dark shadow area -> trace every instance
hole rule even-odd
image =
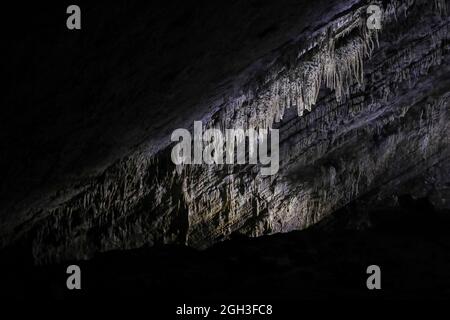
[[[370,299],[450,298],[450,257],[449,212],[436,212],[427,199],[414,199],[409,196],[401,196],[399,200],[399,207],[380,209],[371,212],[358,212],[356,205],[350,205],[340,210],[320,223],[306,230],[263,237],[254,239],[239,237],[220,243],[205,251],[198,251],[187,247],[161,246],[100,254],[91,260],[74,262],[82,268],[82,291],[70,291],[66,289],[66,269],[69,264],[33,267],[31,257],[8,257],[7,251],[2,254],[2,274],[4,278],[2,295],[24,298],[70,298],[75,296],[84,298],[151,297],[159,301],[200,301],[204,302],[247,301],[267,301],[334,298]],[[382,273],[382,290],[368,290],[366,286],[367,267],[373,264],[380,266]],[[363,216],[366,223],[360,223]]]

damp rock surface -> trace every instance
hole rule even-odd
[[[370,195],[371,203],[398,201],[398,196],[405,193],[418,197],[429,197],[439,211],[450,207],[449,190],[450,137],[448,16],[445,1],[383,1],[384,18],[382,31],[369,31],[365,26],[367,2],[363,1],[251,1],[245,4],[235,2],[214,6],[206,2],[161,7],[123,2],[121,7],[88,6],[81,34],[69,35],[51,19],[43,30],[23,31],[23,38],[13,40],[6,54],[10,79],[4,112],[1,140],[7,151],[1,158],[4,175],[1,187],[0,238],[2,249],[20,242],[31,252],[34,263],[41,264],[91,258],[97,253],[165,244],[183,245],[203,249],[236,235],[254,237],[302,229],[314,225],[354,200]],[[177,128],[191,129],[194,120],[201,120],[206,128],[278,128],[280,132],[280,172],[275,176],[261,177],[259,165],[213,166],[204,165],[177,167],[170,160],[170,133]],[[29,81],[20,82],[15,70],[25,70]],[[94,20],[95,13],[103,10],[102,18]]]

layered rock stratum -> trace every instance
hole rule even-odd
[[[38,146],[27,155],[45,159],[41,167],[29,169],[33,178],[26,192],[5,191],[1,219],[1,241],[3,248],[23,240],[30,246],[35,263],[41,264],[93,257],[98,252],[131,249],[158,244],[181,244],[203,249],[237,234],[253,237],[308,228],[358,198],[370,195],[371,202],[396,201],[396,195],[407,193],[419,197],[429,196],[435,208],[450,209],[450,134],[449,19],[446,1],[347,1],[318,1],[313,3],[284,1],[275,5],[256,1],[251,5],[258,12],[247,25],[243,22],[251,10],[244,4],[230,5],[236,14],[229,22],[235,27],[218,26],[211,17],[199,26],[209,7],[191,9],[188,15],[167,23],[172,29],[148,32],[146,19],[158,17],[149,11],[133,9],[134,14],[113,44],[104,44],[94,35],[84,35],[102,50],[117,49],[100,64],[95,54],[75,58],[86,73],[98,73],[97,82],[79,83],[81,76],[70,82],[81,97],[75,101],[84,105],[76,120],[63,113],[57,115],[47,131],[62,135],[61,139],[34,137]],[[276,128],[280,130],[280,171],[275,176],[261,176],[259,165],[215,165],[175,166],[170,159],[172,130],[179,127],[192,128],[193,120],[201,120],[206,128]],[[367,30],[367,5],[376,3],[383,8],[382,30]],[[64,95],[66,88],[59,86],[60,92],[41,92],[35,106],[71,101]],[[186,23],[195,37],[203,27],[210,27],[211,37],[194,46],[190,37],[181,38]],[[156,68],[165,50],[184,48],[183,40],[188,43],[185,57],[168,54]],[[288,15],[275,16],[278,7],[292,5]],[[103,76],[119,65],[124,71],[114,73],[100,86]],[[129,61],[124,46],[138,51]],[[17,185],[28,182],[19,176],[29,176],[26,170],[19,175]],[[162,76],[155,73],[167,65],[170,71]],[[132,35],[139,42],[134,47],[127,42]],[[19,170],[9,160],[10,173]],[[65,125],[74,130],[66,133]],[[21,157],[28,153],[17,151]]]

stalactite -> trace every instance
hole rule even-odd
[[[309,43],[308,49],[301,49],[297,55],[297,65],[289,70],[282,66],[277,66],[278,71],[272,70],[267,76],[263,86],[249,91],[226,105],[224,115],[220,116],[223,127],[238,127],[243,124],[247,127],[260,128],[271,127],[273,123],[282,120],[287,109],[295,107],[299,116],[303,116],[305,110],[311,111],[317,100],[322,84],[335,92],[336,99],[340,104],[350,93],[350,88],[355,81],[362,88],[364,81],[364,58],[371,56],[372,52],[378,44],[378,31],[371,31],[361,27],[364,7],[356,12],[343,17],[330,26],[317,33]],[[337,48],[335,43],[339,40],[342,44]],[[351,35],[358,31],[356,35]]]
[[[205,126],[219,128],[223,133],[226,128],[266,128],[271,126],[273,121],[281,121],[290,107],[296,108],[298,115],[303,116],[306,111],[311,111],[316,103],[322,86],[334,90],[335,100],[325,103],[327,118],[321,120],[319,125],[317,119],[323,116],[314,112],[308,117],[299,120],[299,125],[303,129],[310,124],[316,124],[319,131],[328,131],[335,116],[340,113],[346,113],[345,117],[359,113],[364,106],[357,103],[344,106],[340,103],[349,96],[351,86],[364,87],[364,59],[369,58],[378,44],[378,32],[361,28],[360,15],[363,10],[343,17],[324,30],[320,30],[312,37],[307,48],[299,49],[297,62],[289,69],[284,65],[276,65],[256,89],[243,91],[234,99],[230,96],[225,102],[216,119]],[[71,232],[61,231],[60,237],[83,232],[91,227],[108,226],[112,229],[116,219],[123,219],[138,209],[143,196],[152,200],[145,209],[147,214],[162,208],[170,214],[172,205],[176,211],[186,210],[190,226],[205,213],[219,212],[233,217],[242,207],[241,198],[237,191],[240,183],[236,180],[241,174],[231,166],[212,167],[203,165],[195,166],[167,166],[165,157],[159,154],[149,158],[145,155],[135,155],[110,168],[104,180],[95,181],[88,189],[59,208],[52,210],[49,216],[58,219],[77,220],[70,217],[84,211],[81,226],[53,221],[55,227],[45,229],[58,230],[57,226],[69,225]],[[447,34],[447,28],[432,32],[433,37],[424,41],[432,41],[430,54],[420,61],[412,61],[410,47],[382,63],[388,71],[394,74],[389,83],[381,87],[379,92],[385,102],[394,91],[392,83],[408,80],[413,85],[415,80],[432,66],[441,64],[441,53],[440,47]],[[274,195],[267,185],[273,182],[258,176],[253,181],[253,192],[258,195],[258,211],[262,211],[261,206],[265,195],[269,198]],[[411,8],[411,0],[404,4],[394,0],[395,5],[388,5],[387,18],[400,16]],[[117,245],[124,245],[117,230],[111,230],[108,235],[111,242],[106,245],[101,243],[101,250],[110,249]],[[316,133],[308,134],[296,143],[296,149],[307,150],[316,140]],[[301,200],[301,212],[315,209],[314,204],[306,198]],[[345,136],[332,136],[331,144],[338,146],[345,141]],[[387,120],[371,129],[379,134]],[[358,175],[353,190],[358,193],[360,171],[356,171]],[[320,145],[315,152],[321,155],[328,146]],[[435,0],[436,8],[443,8],[444,1]],[[316,219],[305,213],[303,224],[308,225],[307,219]],[[209,181],[224,182],[220,186],[212,187]],[[372,108],[381,108],[380,104],[373,103]],[[170,198],[173,191],[178,198]],[[34,253],[44,257],[48,253]],[[297,161],[306,161],[305,157]]]
[[[448,11],[447,10],[447,5],[446,0],[434,0],[434,9],[438,14],[442,16],[446,16]]]

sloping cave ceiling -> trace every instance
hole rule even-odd
[[[384,12],[381,31],[369,31],[365,24],[368,1],[302,1],[296,0],[256,1],[190,1],[153,4],[123,1],[118,5],[82,3],[82,31],[70,32],[65,26],[64,6],[40,6],[18,17],[12,16],[17,33],[5,36],[4,68],[7,81],[1,112],[2,175],[1,184],[0,240],[2,249],[21,243],[32,252],[34,263],[43,264],[93,257],[96,253],[164,244],[181,244],[203,249],[236,234],[253,237],[308,228],[355,200],[365,196],[367,206],[394,203],[404,192],[414,197],[428,197],[436,210],[450,210],[449,67],[448,18],[445,1],[370,1],[380,5]],[[170,133],[177,128],[192,128],[193,120],[201,120],[205,126],[222,128],[245,127],[264,128],[275,127],[280,129],[280,171],[275,176],[262,176],[257,165],[175,167],[170,159]]]

